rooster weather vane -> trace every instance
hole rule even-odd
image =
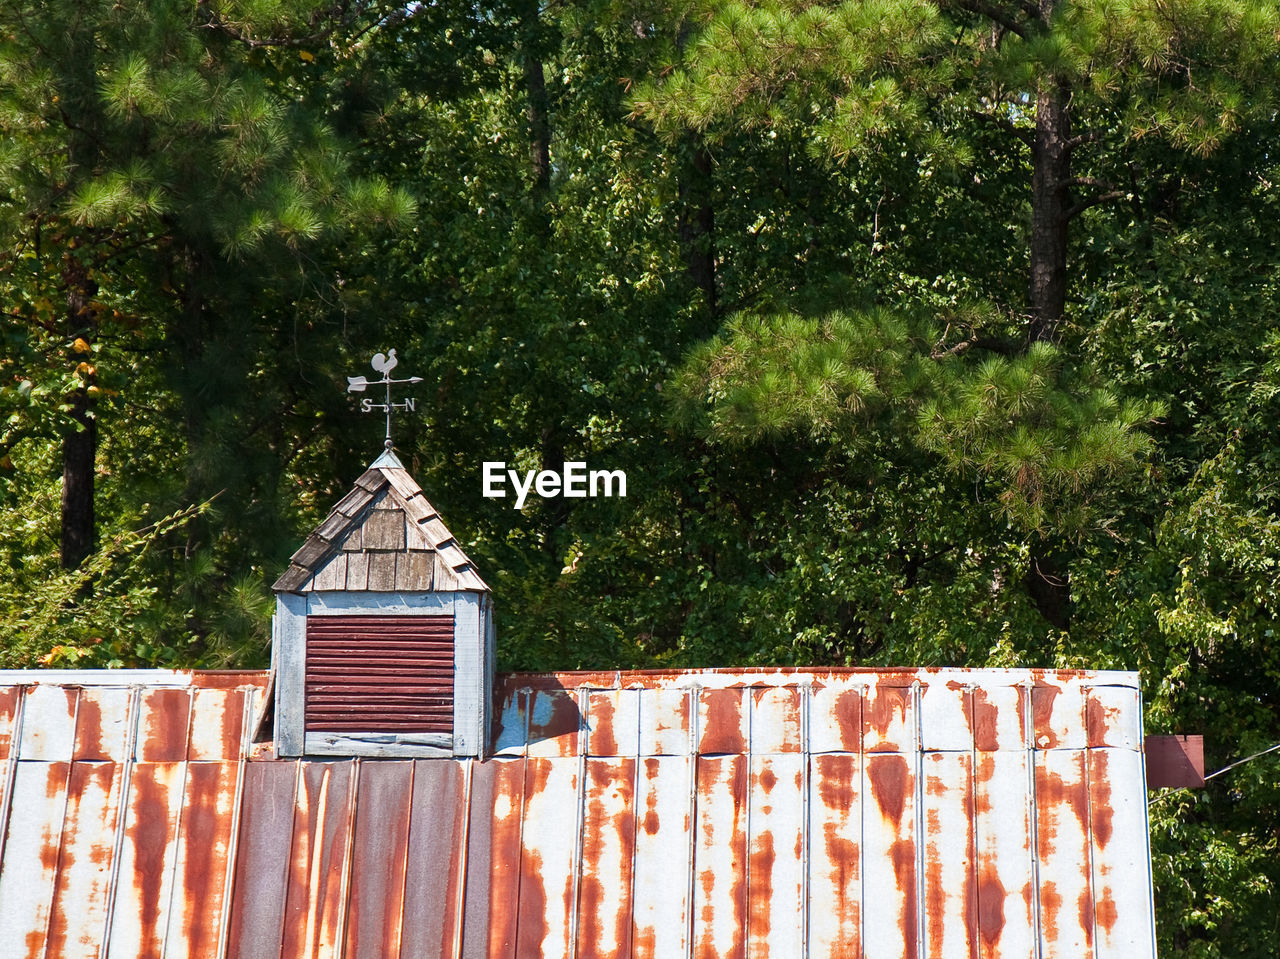
[[[398,402],[391,402],[391,385],[408,384],[417,384],[423,380],[416,376],[401,379],[391,378],[391,372],[399,364],[394,347],[385,354],[379,352],[373,356],[371,362],[372,368],[383,375],[380,380],[369,380],[364,376],[348,377],[348,393],[364,392],[370,386],[385,385],[385,402],[377,403],[370,397],[362,398],[360,406],[362,412],[380,411],[386,414],[386,436],[384,445],[388,451],[392,449],[391,424],[393,411],[416,412],[416,400],[410,397]]]

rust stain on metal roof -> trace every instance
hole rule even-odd
[[[191,704],[191,693],[185,689],[157,689],[143,692],[142,710],[144,734],[137,759],[147,762],[177,762],[187,758],[187,735]]]
[[[743,699],[740,691],[735,689],[715,689],[703,691],[699,705],[705,705],[704,718],[700,731],[699,752],[709,754],[736,754],[746,752],[746,738],[743,733]]]
[[[892,727],[905,723],[909,700],[907,690],[895,687],[878,687],[877,694],[871,697],[870,708],[865,710],[866,729],[883,737],[890,733]],[[895,742],[894,746],[902,745]]]
[[[1118,912],[1115,900],[1108,895],[1102,898],[1097,904],[1094,911],[1094,918],[1098,926],[1102,928],[1106,933],[1110,933],[1114,930],[1118,917]]]
[[[978,879],[977,892],[977,907],[978,929],[985,950],[992,950],[999,941],[1005,922],[1004,910],[1006,891],[994,866],[989,863],[982,868]]]
[[[593,699],[592,723],[590,730],[592,751],[599,755],[617,755],[618,747],[613,726],[615,708],[613,699],[606,696],[598,696]]]
[[[896,829],[901,826],[909,780],[911,775],[905,758],[899,755],[875,756],[867,761],[867,774],[871,784],[872,794],[882,815]]]
[[[970,694],[972,717],[971,727],[974,738],[975,748],[980,751],[991,752],[999,748],[998,729],[998,711],[985,690],[980,688],[972,690]]]
[[[1113,817],[1112,788],[1110,776],[1110,757],[1106,749],[1097,749],[1089,752],[1089,794],[1087,798],[1088,807],[1091,811],[1091,831],[1100,849],[1104,851],[1111,841],[1113,833]]]
[[[1091,950],[1092,946],[1094,924],[1094,905],[1093,890],[1086,888],[1080,892],[1077,898],[1077,907],[1080,926],[1084,934],[1086,944]]]
[[[1053,721],[1053,716],[1056,700],[1062,692],[1061,688],[1055,685],[1036,685],[1032,691],[1033,728],[1036,748],[1051,749],[1059,744]]]

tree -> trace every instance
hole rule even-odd
[[[1257,82],[1270,77],[1277,41],[1276,10],[1256,3],[1044,3],[1038,4],[853,2],[824,4],[713,3],[695,12],[703,21],[699,39],[671,76],[641,89],[636,109],[662,129],[716,130],[726,125],[771,131],[798,126],[813,132],[815,147],[840,162],[868,162],[880,150],[979,184],[989,174],[977,160],[985,126],[1025,149],[1020,167],[1030,219],[1024,250],[1027,290],[1020,348],[1008,318],[1018,307],[1008,302],[936,352],[951,355],[973,348],[1002,355],[1061,340],[1071,282],[1068,229],[1085,211],[1129,195],[1112,182],[1119,169],[1095,172],[1144,135],[1159,134],[1181,147],[1209,152],[1254,115],[1269,116],[1272,86]],[[1051,449],[1075,463],[1071,471],[1111,470],[1144,446],[1131,432],[1152,411],[1129,410],[1107,436],[1032,435],[1010,418],[1001,421],[1004,439],[976,461],[970,454],[974,407],[934,402],[924,440],[957,466],[978,467],[981,473],[1022,477],[1043,475],[1037,465]],[[1064,530],[1034,522],[1026,585],[1046,619],[1061,629],[1070,620]],[[1058,403],[1057,431],[1084,430],[1093,411],[1116,403],[1103,392],[1085,390],[1079,406]],[[1021,501],[1022,493],[1008,485],[999,496]],[[1082,459],[1090,447],[1101,458],[1091,467]],[[763,391],[755,399],[766,406],[778,399]],[[979,374],[977,388],[990,388],[990,378]],[[992,373],[1002,361],[996,358],[981,369]]]
[[[58,10],[13,0],[0,6],[0,65],[4,97],[0,120],[9,160],[0,176],[0,222],[5,232],[5,291],[12,315],[28,331],[5,359],[18,380],[5,402],[14,409],[3,440],[5,450],[58,433],[62,448],[61,558],[64,568],[77,568],[93,551],[98,523],[95,502],[104,421],[119,423],[127,407],[175,410],[185,429],[165,437],[170,450],[198,456],[210,429],[230,427],[226,412],[244,391],[243,375],[259,360],[243,347],[276,324],[246,311],[246,301],[293,295],[328,281],[309,272],[305,248],[359,224],[406,221],[413,202],[382,182],[351,177],[341,146],[318,112],[292,101],[297,71],[315,59],[306,46],[327,38],[340,11],[309,3],[261,10],[165,3],[109,3],[86,0]],[[217,491],[189,473],[183,496],[189,505]],[[188,556],[199,536],[200,521],[186,525]],[[159,371],[140,371],[139,355],[149,355]]]

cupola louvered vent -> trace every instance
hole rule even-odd
[[[306,674],[305,727],[307,731],[452,733],[454,692],[454,625],[452,616],[308,616],[306,628]]]

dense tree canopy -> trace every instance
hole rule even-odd
[[[1214,767],[1279,741],[1280,319],[1280,12],[1262,0],[831,0],[623,0],[387,3],[0,0],[0,658],[5,666],[264,664],[272,582],[294,548],[380,448],[381,423],[359,415],[342,388],[376,351],[396,346],[404,369],[420,376],[418,415],[399,424],[397,449],[497,592],[501,663],[510,668],[778,665],[1035,665],[1141,669],[1150,732],[1203,731]],[[1280,815],[1280,762],[1271,756],[1151,805],[1161,947],[1186,956],[1269,956]],[[628,473],[626,499],[484,499],[482,461],[556,470],[567,460]]]

